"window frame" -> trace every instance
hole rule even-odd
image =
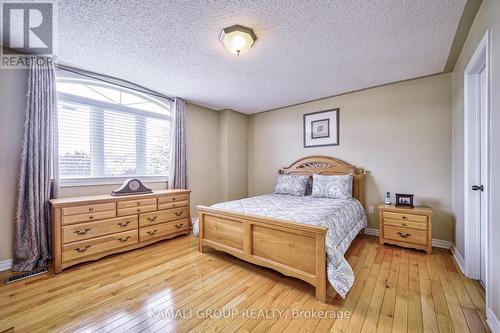
[[[58,109],[60,100],[62,102],[77,104],[87,106],[98,109],[104,109],[117,112],[122,112],[139,116],[167,120],[171,124],[172,119],[171,114],[171,106],[158,100],[132,90],[109,84],[100,83],[93,80],[70,78],[58,78],[57,82],[84,84],[109,88],[124,92],[141,97],[147,101],[161,106],[168,110],[168,114],[162,114],[157,112],[133,108],[125,105],[91,99],[86,97],[71,94],[57,91],[56,95],[57,99],[56,103]],[[159,182],[168,182],[169,175],[130,175],[128,176],[120,176],[112,177],[108,176],[98,177],[86,177],[64,178],[59,178],[59,187],[99,186],[106,185],[118,185],[123,183],[126,179],[133,178],[139,178],[144,182],[148,183]],[[59,167],[59,152],[56,157],[58,169]],[[146,153],[136,151],[138,155]],[[140,125],[138,129],[144,129]],[[136,136],[140,135],[136,132]],[[59,133],[59,128],[56,129]]]

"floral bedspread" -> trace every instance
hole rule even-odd
[[[342,199],[319,198],[308,196],[297,196],[278,194],[269,194],[216,204],[211,207],[232,211],[258,215],[278,219],[298,222],[311,225],[324,226],[328,228],[326,237],[327,269],[328,281],[343,298],[351,288],[354,282],[354,274],[344,255],[351,243],[361,229],[367,227],[367,218],[364,210],[360,202],[354,198]],[[196,221],[193,229],[197,235],[198,226]]]

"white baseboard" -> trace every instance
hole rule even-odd
[[[487,323],[492,333],[500,333],[500,322],[496,316],[490,308],[486,310]],[[464,266],[465,268],[465,262],[462,256],[459,251],[458,251],[454,245],[452,245],[451,250],[453,257],[459,268],[466,277]]]
[[[370,228],[369,227],[365,228],[365,234],[375,236],[379,236],[379,230],[374,228]]]
[[[492,332],[493,333],[500,333],[500,322],[496,316],[491,309],[488,309],[487,312],[487,323]]]
[[[451,241],[442,240],[438,239],[432,239],[432,246],[435,247],[449,249],[451,248]],[[371,228],[366,228],[365,231],[366,234],[375,236],[379,236],[379,229]]]
[[[12,268],[13,261],[12,259],[8,259],[6,260],[0,261],[0,271],[4,271],[9,270]]]
[[[442,240],[438,239],[432,239],[432,246],[435,247],[447,249],[451,249],[452,244],[451,241]]]
[[[464,275],[467,276],[465,272],[465,263],[464,259],[460,253],[456,248],[454,245],[452,245],[451,250],[453,256],[455,260],[455,261]]]

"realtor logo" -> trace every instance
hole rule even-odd
[[[1,66],[10,68],[15,67],[25,67],[27,64],[25,60],[29,60],[30,56],[35,55],[52,56],[54,52],[54,27],[55,17],[54,12],[55,6],[53,2],[2,1],[2,26],[2,57]]]

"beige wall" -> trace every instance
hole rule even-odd
[[[491,239],[495,240],[495,236],[500,235],[500,206],[496,203],[500,202],[500,174],[496,171],[500,169],[500,148],[498,144],[500,140],[500,66],[498,61],[500,57],[500,0],[484,0],[473,24],[453,72],[452,82],[453,90],[452,104],[453,114],[453,210],[456,217],[456,248],[465,259],[466,255],[464,245],[464,203],[463,198],[464,176],[464,71],[471,57],[487,30],[491,31],[491,48],[490,52],[491,66],[491,105],[490,109],[491,115],[491,181],[490,185],[491,195]],[[500,243],[493,241],[490,248],[491,264],[491,288],[490,292],[491,309],[500,320],[500,283],[498,277],[500,273],[500,261],[496,258],[500,258]]]
[[[12,258],[14,220],[15,216],[15,207],[18,179],[18,174],[22,144],[25,102],[27,73],[23,70],[10,70],[0,69],[0,183],[2,187],[0,202],[0,210],[2,214],[0,221],[0,261],[6,260]]]
[[[431,206],[435,211],[433,238],[451,241],[453,221],[450,215],[451,209],[451,94],[450,73],[381,87],[307,103],[251,116],[249,131],[249,194],[254,195],[271,192],[275,184],[275,179],[278,169],[302,157],[310,155],[326,155],[335,157],[368,170],[366,181],[366,204],[375,206],[384,200],[384,192],[414,193],[416,204]],[[340,107],[340,146],[311,148],[303,148],[303,114]],[[369,214],[369,227],[378,228],[377,210],[373,214]]]
[[[243,114],[230,110],[224,110],[220,112],[220,161],[221,197],[222,201],[228,201],[242,198],[247,196],[248,192],[248,125],[249,118],[248,115]]]
[[[196,205],[210,205],[220,201],[221,193],[221,186],[219,171],[220,162],[219,141],[219,112],[192,104],[188,104],[187,123],[188,163],[189,186],[192,191],[191,198],[191,213],[193,217],[197,215]]]

